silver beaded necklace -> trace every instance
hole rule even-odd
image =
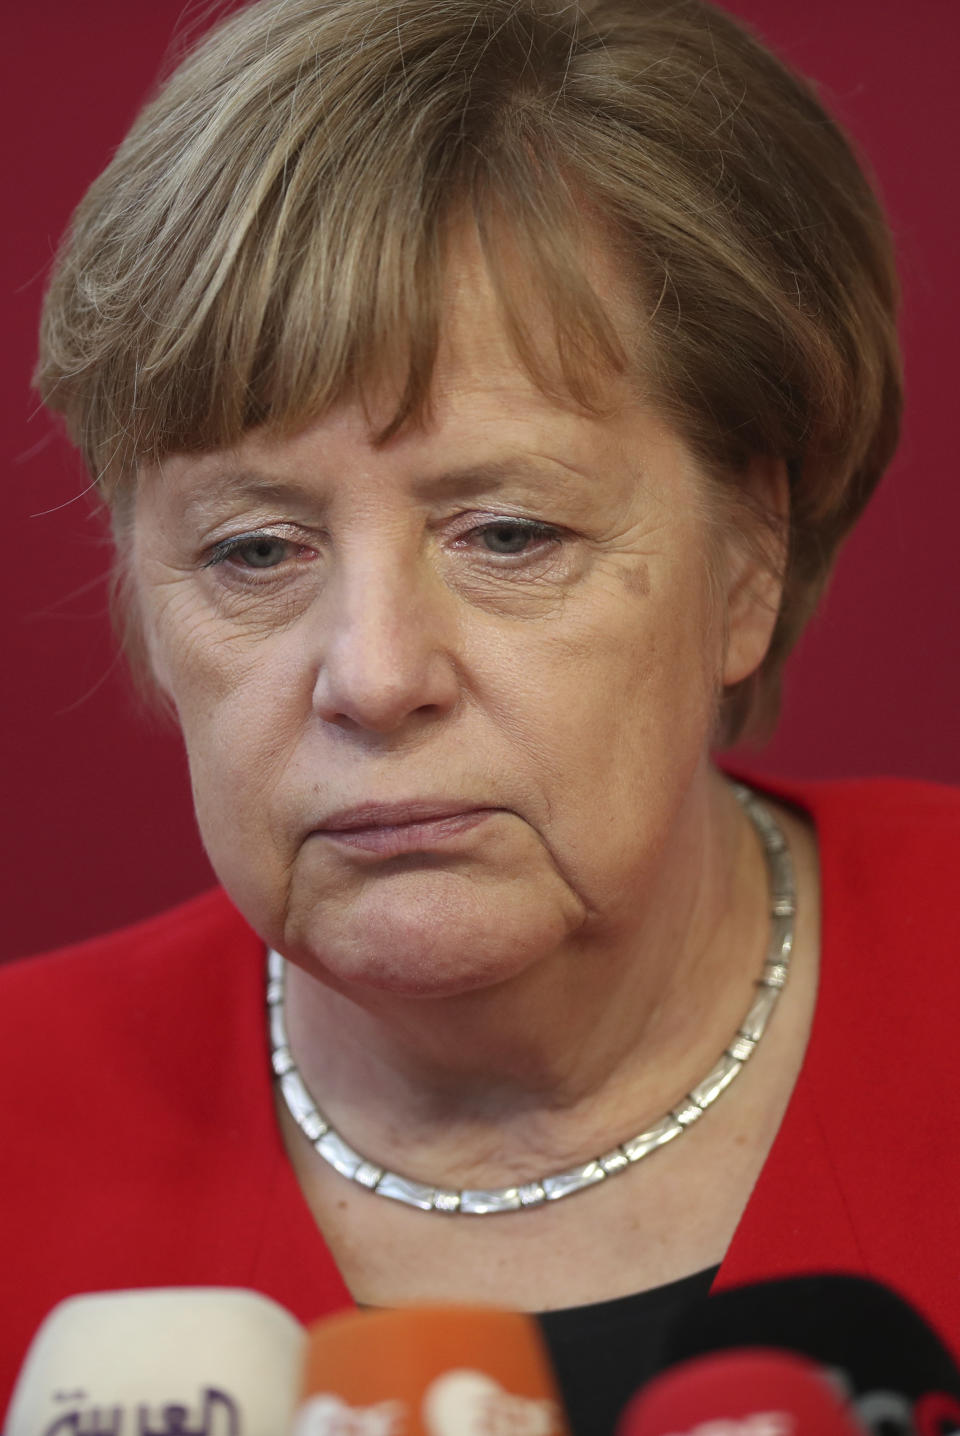
[[[615,1176],[685,1132],[734,1080],[758,1045],[786,981],[792,948],[796,899],[793,869],[786,841],[771,814],[749,790],[735,784],[734,791],[762,841],[768,871],[770,896],[770,935],[765,961],[749,1010],[731,1042],[709,1073],[673,1108],[646,1130],[576,1167],[521,1184],[488,1190],[468,1189],[458,1191],[428,1185],[383,1168],[355,1151],[319,1111],[306,1087],[290,1052],[283,1011],[285,962],[279,954],[270,950],[267,960],[267,1003],[272,1066],[290,1115],[321,1157],[343,1176],[380,1195],[426,1211],[487,1215],[529,1208],[564,1198]]]

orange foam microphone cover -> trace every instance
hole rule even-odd
[[[569,1436],[569,1429],[547,1351],[535,1319],[519,1313],[461,1305],[354,1312],[325,1319],[309,1329],[301,1398],[293,1429],[296,1436],[476,1436]]]

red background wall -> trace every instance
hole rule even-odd
[[[37,312],[49,256],[74,204],[124,132],[181,17],[182,0],[36,0],[5,15],[4,142],[8,145],[5,272],[6,336],[0,355],[6,400],[1,419],[5,519],[5,819],[10,842],[2,871],[3,957],[34,951],[123,923],[190,894],[212,880],[193,827],[184,762],[176,738],[139,717],[110,635],[104,592],[109,547],[84,495],[85,476],[28,393]],[[820,80],[824,93],[872,157],[896,230],[906,293],[904,325],[909,391],[908,423],[900,457],[846,553],[826,604],[791,665],[783,723],[772,746],[749,760],[760,771],[796,775],[899,774],[960,781],[957,570],[960,565],[960,497],[954,459],[958,403],[955,352],[960,307],[955,280],[956,236],[960,233],[955,56],[960,37],[960,8],[951,0],[842,0],[732,0],[731,6],[800,68]]]

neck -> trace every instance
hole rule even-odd
[[[295,967],[288,973],[286,1009],[290,1045],[308,1089],[349,1142],[382,1164],[464,1184],[528,1174],[530,1165],[560,1166],[625,1138],[672,1106],[710,1069],[744,1015],[762,962],[768,925],[767,882],[760,845],[725,782],[713,773],[690,797],[653,869],[620,914],[586,929],[506,983],[458,995],[428,999],[335,991]]]

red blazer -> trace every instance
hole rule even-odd
[[[58,1300],[80,1291],[163,1285],[230,1285],[260,1289],[307,1322],[351,1302],[350,1296],[307,1209],[281,1145],[273,1108],[263,1012],[263,946],[219,890],[135,927],[0,970],[0,1068],[6,1069],[0,1127],[0,1283],[0,1411],[35,1329]],[[960,793],[927,785],[877,781],[784,786],[778,793],[809,811],[818,829],[822,867],[824,936],[820,993],[807,1056],[783,1124],[720,1270],[720,1287],[790,1273],[837,1270],[873,1276],[899,1289],[960,1350],[960,1124],[956,1108],[960,959],[955,880],[960,853]]]

